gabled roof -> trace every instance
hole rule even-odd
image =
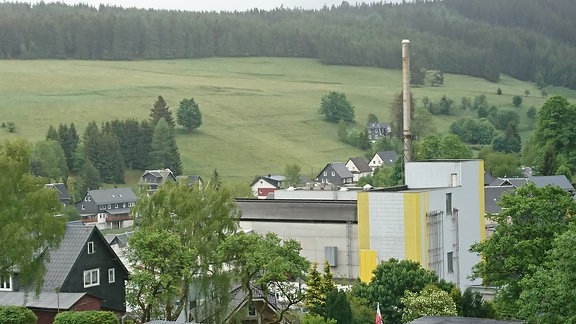
[[[66,187],[63,183],[51,183],[44,186],[47,188],[51,188],[56,190],[59,194],[59,198],[62,200],[71,199],[70,195]]]
[[[89,190],[88,193],[92,198],[93,201],[98,204],[107,204],[129,202],[136,201],[137,198],[131,188],[112,188],[114,189],[109,189]]]
[[[193,185],[197,183],[203,183],[203,182],[202,178],[198,175],[190,175],[186,176],[177,176],[176,179],[181,182],[184,183],[191,185]]]
[[[237,286],[231,293],[231,299],[229,303],[231,310],[227,317],[227,319],[232,316],[245,306],[248,301],[247,298],[247,293],[242,290],[240,286]],[[264,294],[261,289],[255,286],[251,285],[252,295],[252,300],[258,300],[267,301],[267,306],[275,312],[279,310],[277,297],[271,292],[268,292],[268,295],[266,299],[264,298]]]
[[[158,183],[162,183],[165,180],[170,177],[174,179],[176,179],[176,178],[173,173],[170,169],[166,168],[167,169],[149,170],[145,170],[141,177],[141,181],[147,173],[148,174],[149,174],[156,178],[163,180]]]
[[[388,165],[392,164],[396,163],[395,162],[398,158],[398,154],[394,151],[381,151],[376,153],[384,163]]]
[[[509,186],[484,186],[485,200],[485,213],[497,214],[501,211],[501,207],[497,204],[501,199],[502,195],[506,192],[511,191],[517,189],[513,186],[509,185]]]
[[[339,162],[331,162],[325,166],[318,175],[317,178],[322,176],[323,171],[330,167],[334,170],[339,177],[343,179],[346,178],[353,178],[353,175],[348,169],[345,165],[345,163]]]
[[[277,188],[280,188],[280,185],[281,181],[285,180],[285,177],[282,177],[282,180],[278,180],[281,178],[276,177],[276,178],[261,176],[254,180],[250,185],[251,187],[255,184],[261,180],[262,180]]]
[[[372,122],[367,125],[367,128],[370,129],[379,128],[377,129],[384,128],[388,128],[388,124],[379,122]]]
[[[491,186],[512,186],[516,188],[520,187],[528,182],[528,178],[499,178],[501,177],[497,178],[488,185]]]
[[[496,178],[492,176],[489,172],[485,171],[484,172],[484,185],[487,186],[495,180]]]
[[[0,292],[0,305],[15,306],[25,306],[29,308],[50,309],[55,309],[68,310],[70,309],[85,296],[90,295],[86,293],[70,293],[62,292],[58,293],[54,292],[42,292],[37,296],[33,293],[26,294],[25,292]],[[91,296],[95,298],[99,297]]]
[[[527,179],[534,183],[538,187],[543,187],[549,185],[557,186],[565,190],[570,191],[574,191],[575,189],[573,185],[570,182],[565,175],[553,175],[549,176],[532,176]]]
[[[63,285],[73,267],[76,263],[79,257],[93,233],[101,238],[105,242],[107,242],[96,226],[86,226],[80,222],[69,222],[66,226],[65,234],[59,246],[56,250],[50,251],[50,256],[49,260],[46,264],[46,272],[42,291],[51,292]],[[108,244],[105,244],[108,248],[111,254],[115,256],[116,254]],[[122,263],[118,262],[126,273],[128,272]]]
[[[359,157],[354,157],[356,158],[350,158],[349,161],[351,160],[352,162],[360,172],[372,172],[372,168],[369,165],[363,158]]]

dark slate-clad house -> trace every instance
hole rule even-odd
[[[46,272],[43,285],[38,296],[31,292],[23,304],[24,289],[19,283],[17,272],[7,278],[2,278],[2,283],[6,282],[10,285],[3,284],[0,290],[0,305],[25,305],[36,313],[39,319],[39,323],[52,323],[54,317],[59,311],[68,310],[105,310],[112,311],[120,315],[126,312],[125,297],[125,285],[129,275],[127,270],[96,226],[86,226],[80,222],[71,222],[66,225],[65,235],[58,248],[49,252],[50,257],[45,260]]]
[[[170,169],[161,169],[159,170],[147,170],[142,174],[138,184],[140,192],[144,192],[151,193],[155,192],[162,184],[168,181],[177,181],[177,178]]]
[[[89,190],[81,202],[76,203],[76,208],[80,214],[83,223],[97,226],[101,229],[108,228],[122,228],[131,226],[133,223],[133,218],[130,210],[135,204],[137,198],[133,191],[129,188],[114,188],[112,189]]]
[[[372,122],[374,123],[369,123],[367,126],[368,136],[368,140],[373,143],[374,143],[380,138],[387,136],[391,133],[391,129],[389,125],[385,123],[384,123]]]
[[[65,207],[69,206],[71,203],[71,197],[64,183],[51,183],[45,185],[46,188],[55,189],[58,194],[60,201],[63,205]]]
[[[343,162],[331,162],[325,166],[321,172],[316,176],[315,182],[323,183],[327,184],[344,185],[353,183],[353,175]]]

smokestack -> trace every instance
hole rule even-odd
[[[411,117],[410,96],[410,65],[409,46],[410,42],[407,38],[401,41],[402,45],[402,61],[403,83],[403,124],[404,146],[404,163],[411,162],[411,134],[410,127]]]

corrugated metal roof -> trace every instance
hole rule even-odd
[[[23,292],[0,292],[0,305],[17,306],[24,306],[32,308],[55,309],[70,309],[87,293],[66,293],[46,292],[41,292],[37,297],[33,292],[27,295]]]

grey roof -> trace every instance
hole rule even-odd
[[[395,162],[398,158],[398,154],[394,151],[381,151],[376,153],[382,160],[384,164],[389,165],[391,165],[395,163]]]
[[[489,172],[485,171],[484,172],[484,185],[486,186],[493,182],[496,178],[492,176]]]
[[[145,170],[140,179],[139,183],[145,183],[147,182],[143,182],[143,179],[147,173],[153,176],[158,179],[162,179],[157,183],[163,183],[167,178],[172,177],[173,179],[177,179],[176,178],[173,173],[170,169],[166,168],[167,169],[149,170]]]
[[[484,186],[485,200],[485,212],[487,213],[496,214],[500,212],[501,208],[498,204],[503,194],[508,191],[517,189],[513,186],[507,185],[509,186]]]
[[[122,247],[126,246],[129,238],[134,232],[133,231],[131,232],[127,232],[119,234],[108,234],[104,236],[109,245],[112,245],[117,244]]]
[[[373,123],[369,123],[367,126],[368,129],[381,128],[388,128],[388,124],[379,122],[371,122]]]
[[[280,184],[282,180],[280,180],[273,178],[265,176],[261,176],[254,180],[250,185],[251,186],[252,186],[261,180],[265,181],[271,185],[275,186],[276,188],[280,188]]]
[[[543,187],[547,185],[552,185],[557,186],[565,190],[572,191],[576,190],[573,185],[572,185],[565,175],[553,175],[549,176],[532,176],[527,179],[534,183],[538,187]]]
[[[517,188],[520,187],[528,182],[527,178],[505,178],[498,177],[500,178],[497,178],[488,185],[491,186],[513,186]]]
[[[354,158],[350,158],[350,159],[354,164],[359,171],[362,172],[372,172],[372,168],[371,168],[366,160],[360,157],[356,157]]]
[[[68,199],[69,200],[71,198],[69,193],[67,189],[63,183],[49,183],[51,184],[46,184],[44,187],[56,189],[59,194],[59,198],[64,200]]]
[[[351,178],[354,176],[353,175],[348,169],[343,162],[331,162],[330,164],[334,170],[340,177],[341,178]]]
[[[137,198],[131,188],[113,188],[111,189],[89,190],[88,193],[96,204],[107,204],[129,202],[136,201]]]
[[[24,292],[0,292],[0,305],[11,306],[25,306],[31,308],[54,309],[62,309],[66,310],[70,309],[83,297],[88,293],[70,293],[42,292],[37,296],[32,292],[27,294]]]
[[[524,323],[521,321],[507,321],[488,319],[481,318],[461,317],[445,317],[425,316],[427,317],[422,317],[413,321],[409,322],[409,324],[502,324],[509,323],[507,324],[518,323]]]
[[[183,183],[187,183],[190,185],[196,184],[197,182],[199,183],[203,183],[203,182],[202,178],[198,175],[190,175],[186,176],[177,176],[176,179],[181,182]]]

